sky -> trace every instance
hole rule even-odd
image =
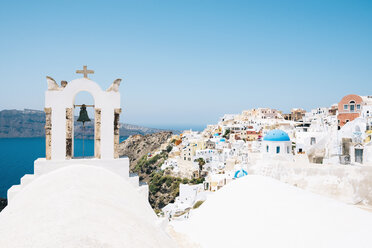
[[[326,107],[338,102],[346,94],[372,95],[372,1],[315,1],[275,1],[210,1],[206,0],[170,1],[76,1],[0,1],[0,109],[44,109],[44,93],[47,87],[45,76],[50,76],[58,82],[65,80],[69,81],[81,77],[74,72],[86,65],[96,73],[89,77],[105,89],[117,78],[123,78],[120,88],[122,109],[121,122],[161,128],[198,128],[215,123],[226,113],[238,113],[246,109],[261,107],[272,107],[288,113],[292,107],[308,109]]]

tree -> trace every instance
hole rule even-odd
[[[230,133],[230,129],[226,129],[225,131],[225,135],[224,133],[223,138],[228,138],[228,137]]]
[[[204,159],[202,158],[198,158],[196,161],[198,162],[199,168],[199,178],[201,174],[201,172],[203,169],[203,167],[206,163]]]
[[[166,149],[167,153],[170,153],[172,151],[173,147],[170,145],[168,145]]]

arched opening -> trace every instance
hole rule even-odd
[[[279,154],[280,152],[280,146],[277,146],[276,149],[276,153]]]
[[[89,92],[85,91],[81,91],[75,95],[73,112],[74,116],[74,124],[73,131],[74,129],[73,144],[73,158],[89,157],[94,157],[95,129],[95,113],[94,108],[95,102],[93,96]],[[90,121],[80,121],[85,119],[79,118],[83,103],[86,107],[86,111]]]

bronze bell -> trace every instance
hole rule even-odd
[[[83,104],[80,109],[79,117],[77,121],[79,122],[83,122],[83,126],[85,122],[91,121],[88,116],[87,109],[86,111],[86,106],[87,105]]]

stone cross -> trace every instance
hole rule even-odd
[[[87,70],[87,66],[85,66],[87,65],[83,66],[83,70],[77,70],[76,73],[79,74],[84,74],[84,78],[88,78],[87,75],[90,74],[94,74],[94,71],[92,70]]]

